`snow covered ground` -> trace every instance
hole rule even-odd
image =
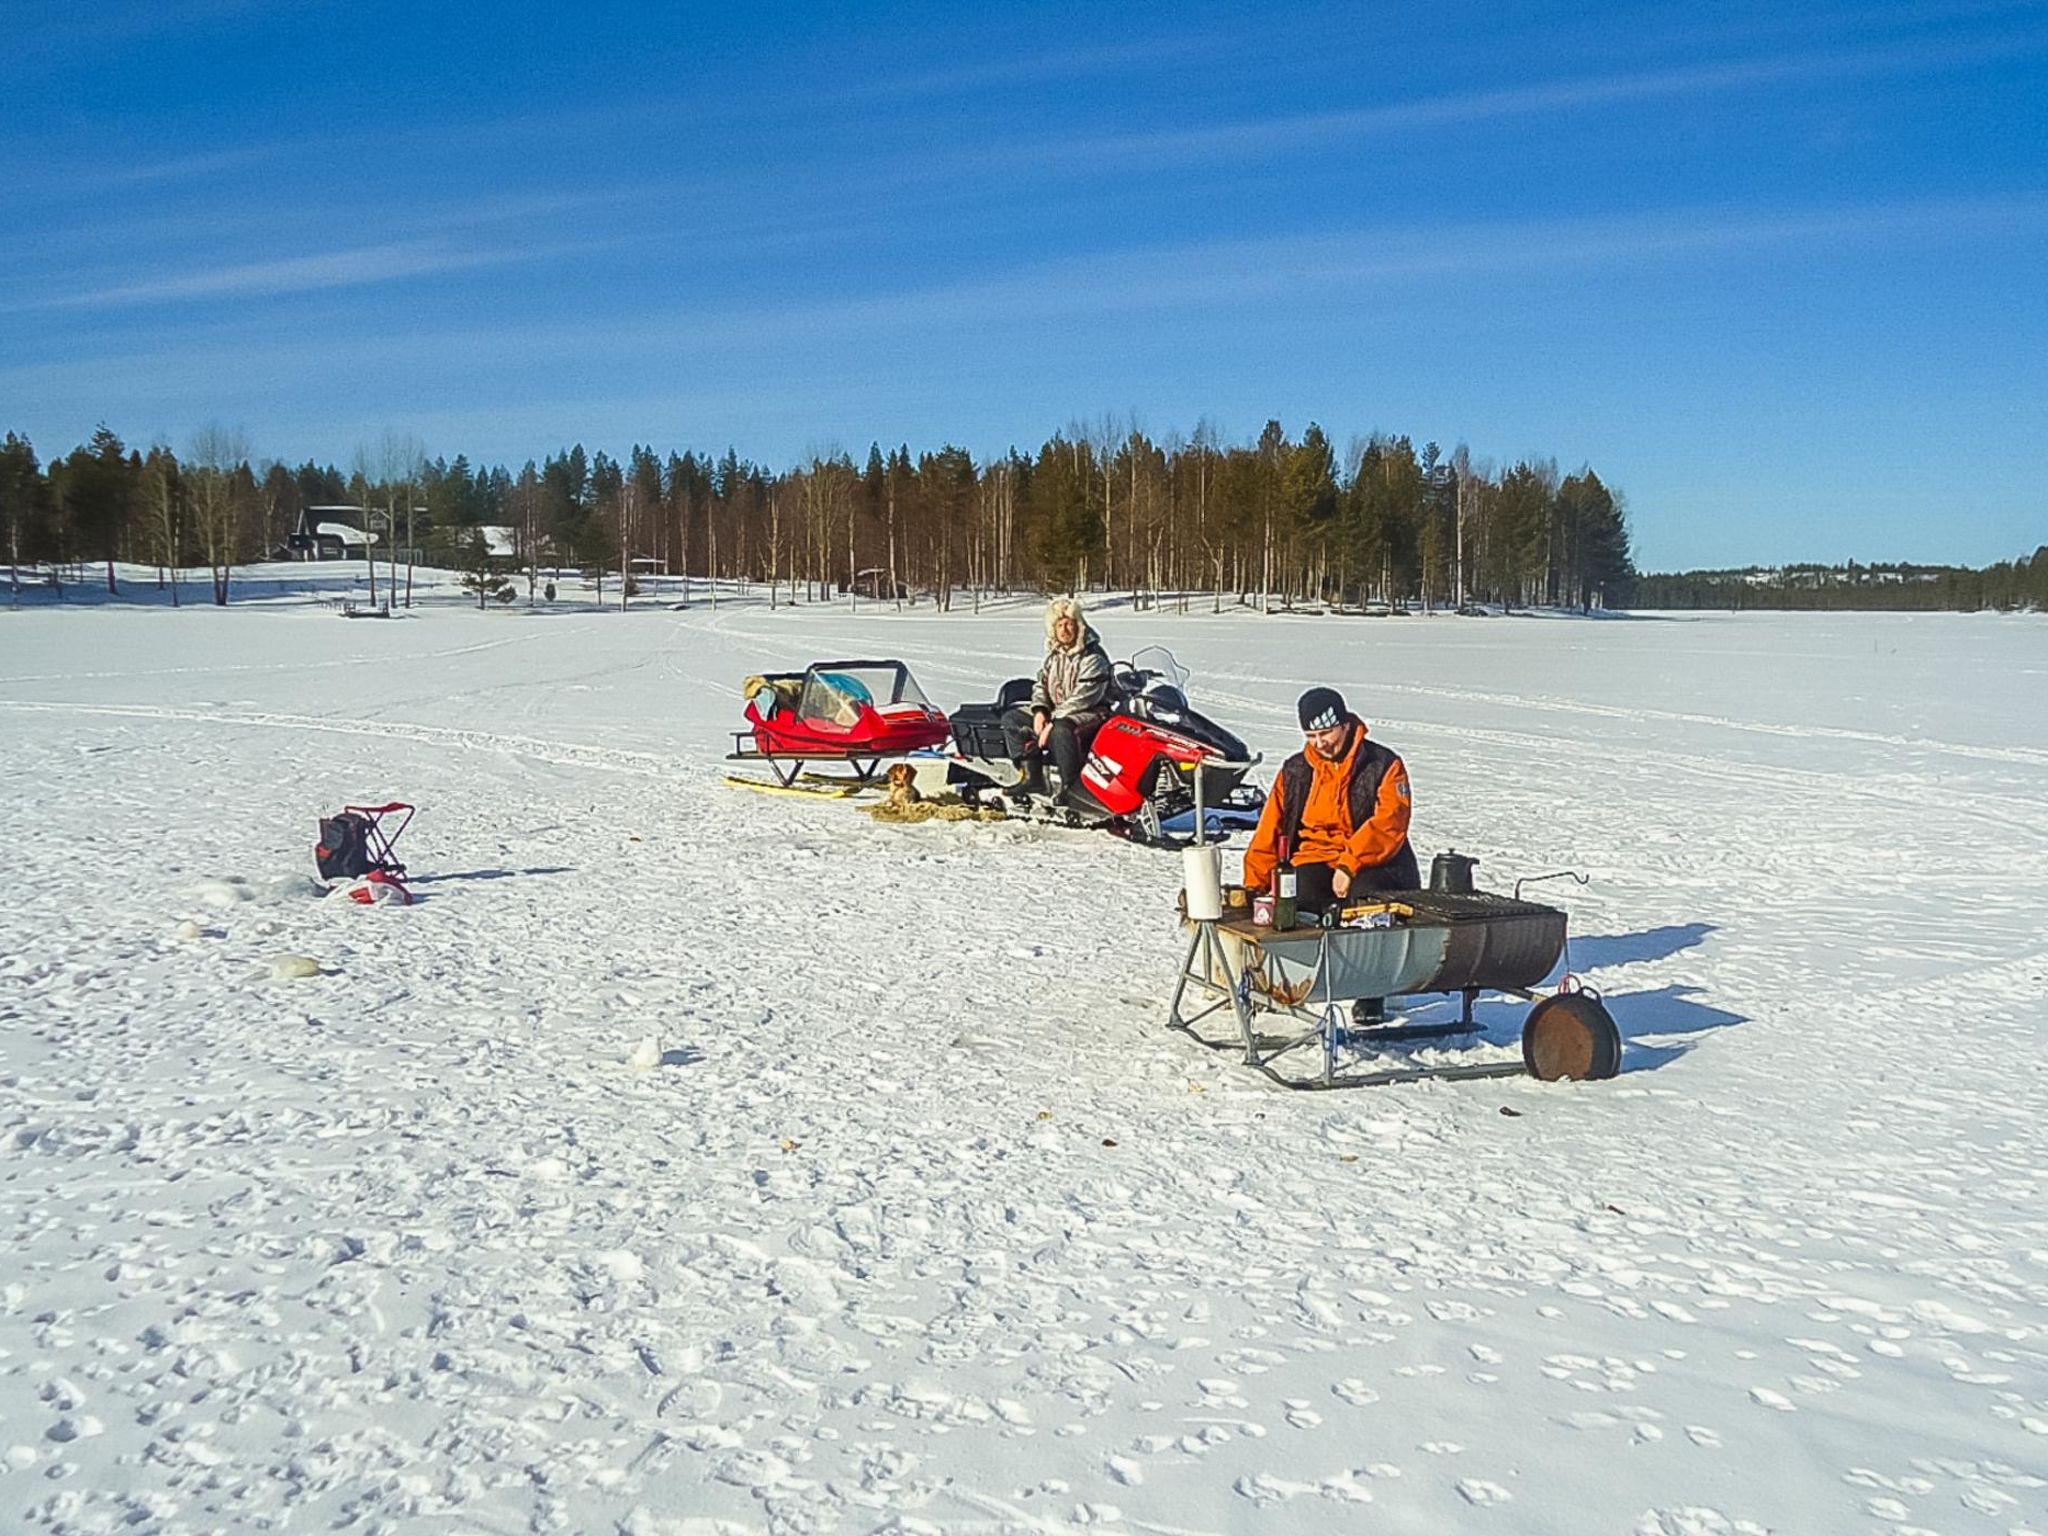
[[[1111,649],[1171,645],[1209,707],[1278,763],[1303,684],[1337,682],[1412,769],[1422,858],[1449,844],[1480,855],[1482,884],[1576,865],[1574,964],[1604,989],[1629,1040],[1625,1076],[1596,1086],[1507,1081],[1291,1096],[1162,1031],[1178,862],[1101,837],[991,825],[878,826],[845,805],[749,795],[719,782],[741,676],[830,654],[902,654],[940,703],[984,696],[1036,654],[1036,608],[947,617],[764,607],[477,613],[449,601],[385,623],[342,623],[286,571],[241,609],[42,606],[0,619],[0,1528],[10,1532],[1404,1532],[2048,1532],[2048,620],[1946,617],[1331,620],[1101,613]],[[406,844],[422,903],[373,911],[309,894],[313,818],[347,799],[390,795],[423,806]],[[271,979],[286,953],[318,960],[315,979]]]

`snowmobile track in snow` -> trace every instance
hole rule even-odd
[[[395,722],[326,719],[321,717],[236,710],[210,710],[164,706],[51,703],[0,700],[0,709],[19,712],[67,714],[162,721],[218,727],[297,731],[408,741],[469,751],[505,753],[551,763],[647,777],[695,778],[690,758],[657,753],[544,740],[525,736]]]

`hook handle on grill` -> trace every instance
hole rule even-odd
[[[1570,878],[1583,887],[1590,883],[1590,875],[1569,869],[1563,869],[1533,876],[1522,877],[1515,882],[1513,889],[1513,898],[1519,900],[1524,885],[1562,878]]]

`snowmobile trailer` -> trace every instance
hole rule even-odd
[[[734,748],[726,760],[737,763],[765,763],[775,778],[770,782],[729,775],[729,781],[745,786],[799,791],[805,778],[829,780],[826,792],[844,793],[872,784],[887,761],[944,744],[950,731],[946,715],[931,704],[902,660],[816,661],[801,672],[758,675],[746,681],[745,728],[734,732]],[[808,764],[845,763],[851,774],[820,775],[807,773]]]

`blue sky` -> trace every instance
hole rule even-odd
[[[396,427],[443,455],[516,463],[565,445],[739,448],[778,466],[814,448],[956,441],[985,454],[1112,413],[1160,437],[1208,418],[1232,438],[1319,420],[1336,443],[1384,429],[1507,463],[1530,453],[1593,466],[1626,495],[1647,568],[1804,558],[1991,561],[2048,542],[2048,2],[1689,7],[1437,2],[1335,6],[515,5],[14,0],[0,128],[0,421],[54,457],[105,420],[131,441],[183,444],[208,421],[243,427],[259,456],[339,461]]]

